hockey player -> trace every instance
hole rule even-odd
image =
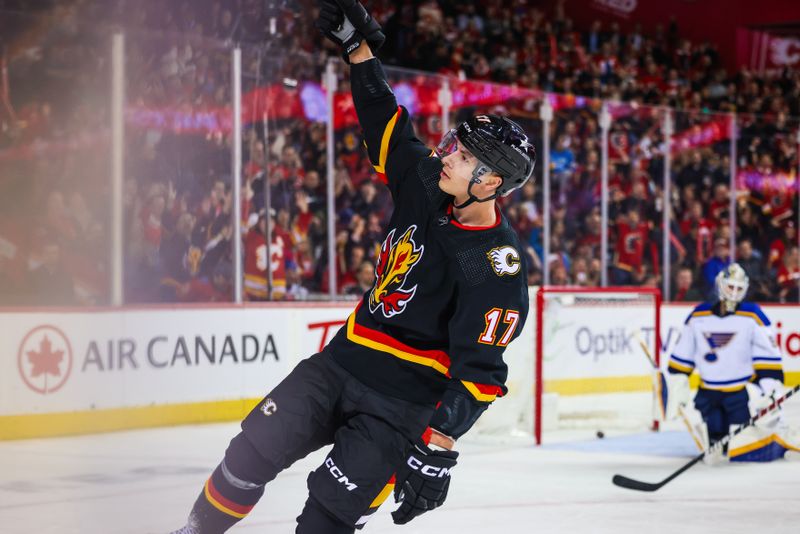
[[[756,395],[750,403],[757,409],[768,406],[774,397],[782,393],[783,381],[781,354],[775,342],[769,319],[757,304],[743,301],[748,289],[749,281],[745,272],[737,263],[729,265],[717,275],[715,283],[719,301],[699,304],[689,316],[669,361],[669,382],[670,399],[667,410],[667,418],[676,412],[677,406],[689,402],[689,375],[696,369],[700,379],[700,387],[694,399],[694,405],[703,422],[693,426],[695,436],[704,448],[730,433],[730,426],[745,424],[750,418],[748,386],[751,382],[758,383],[758,388],[751,386]],[[769,460],[782,456],[787,448],[793,448],[779,439],[771,429],[763,426],[743,431],[729,445],[729,458],[736,461]]]
[[[343,327],[321,352],[301,362],[247,417],[200,494],[181,533],[221,533],[246,516],[264,492],[264,486],[281,471],[314,450],[334,444],[323,463],[308,478],[309,496],[298,519],[297,534],[351,533],[362,527],[392,492],[400,506],[391,516],[400,525],[444,503],[458,454],[452,447],[496,398],[505,394],[507,369],[501,357],[506,347],[521,331],[529,309],[525,262],[520,243],[493,199],[523,185],[532,174],[536,155],[523,130],[509,119],[484,115],[473,117],[446,135],[435,153],[416,139],[408,111],[397,103],[379,61],[372,54],[385,40],[380,27],[356,0],[324,0],[317,26],[342,49],[350,67],[352,94],[370,158],[381,180],[387,185],[395,205],[377,262],[375,280]]]

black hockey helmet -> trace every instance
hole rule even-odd
[[[477,115],[464,122],[446,134],[436,151],[441,158],[455,150],[456,139],[479,160],[479,164],[474,171],[469,190],[470,203],[476,201],[483,202],[499,196],[504,196],[523,185],[532,175],[536,159],[535,150],[521,126],[507,118],[494,115]],[[482,175],[492,171],[500,176],[503,181],[494,195],[480,200],[471,193],[472,183],[479,183]]]

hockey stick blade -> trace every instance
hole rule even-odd
[[[646,492],[653,492],[661,488],[664,484],[664,482],[658,483],[652,483],[635,480],[621,475],[614,475],[612,482],[619,487]]]
[[[683,466],[678,470],[662,481],[655,483],[640,481],[626,477],[622,475],[615,475],[612,479],[613,484],[623,488],[646,492],[654,492],[662,487],[687,470],[703,459],[706,454],[705,450],[704,452],[694,458],[688,463]]]
[[[615,475],[612,479],[613,484],[623,488],[647,492],[652,492],[656,491],[702,460],[709,453],[716,448],[722,448],[735,436],[747,428],[752,426],[760,419],[778,408],[788,399],[800,390],[800,385],[796,385],[779,398],[773,401],[772,405],[768,408],[761,411],[754,416],[744,425],[730,433],[698,455],[660,482],[654,483],[650,483],[636,480],[620,475]]]

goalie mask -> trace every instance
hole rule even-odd
[[[730,312],[735,310],[737,304],[743,300],[747,293],[749,285],[749,279],[743,268],[738,263],[732,263],[722,270],[716,277],[716,286],[718,295],[724,309]]]
[[[523,185],[532,175],[536,159],[535,150],[524,131],[518,124],[508,118],[491,115],[477,115],[462,123],[445,135],[435,151],[440,159],[456,151],[458,140],[479,162],[473,172],[468,189],[469,200],[455,208],[462,208],[474,202],[482,202],[506,195]],[[494,171],[503,181],[492,196],[480,199],[471,194],[473,184],[481,182],[481,176]]]

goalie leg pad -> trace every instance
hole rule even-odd
[[[767,430],[756,426],[752,426],[747,428],[734,437],[730,442],[729,447],[729,455],[730,461],[737,462],[768,462],[783,458],[787,450],[786,444],[774,434]]]
[[[659,371],[658,376],[661,389],[661,393],[660,397],[663,414],[665,420],[670,420],[674,419],[679,415],[678,410],[680,406],[690,404],[691,396],[688,376],[682,373],[664,373]]]

